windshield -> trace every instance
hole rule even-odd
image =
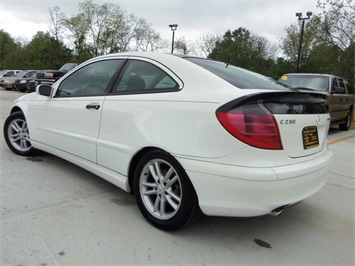
[[[278,81],[295,89],[304,90],[318,91],[322,91],[324,92],[328,91],[329,83],[329,77],[327,76],[313,75],[288,75],[286,74],[281,77]]]
[[[16,77],[22,77],[28,72],[24,71],[22,71],[18,72],[15,76]]]
[[[213,73],[226,81],[239,88],[244,89],[259,89],[282,90],[287,90],[286,86],[284,86],[271,78],[264,76],[254,72],[221,62],[207,59],[197,58],[189,58],[185,58],[185,59],[198,65]]]
[[[38,71],[29,71],[22,77],[25,78],[31,78],[36,76],[36,72]]]
[[[77,64],[75,63],[66,63],[66,64],[62,66],[59,70],[64,71],[69,71],[77,66]]]

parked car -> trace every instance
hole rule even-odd
[[[19,90],[21,92],[25,92],[27,91],[27,87],[28,83],[29,82],[35,78],[37,71],[38,70],[34,70],[29,72],[28,72],[25,76],[19,79],[16,79],[14,85],[14,89]]]
[[[338,76],[327,74],[301,73],[290,73],[282,76],[278,81],[281,83],[289,86],[300,91],[313,91],[324,94],[327,98],[326,102],[331,118],[331,125],[338,125],[340,130],[349,130],[353,116],[353,110],[355,102],[355,98],[354,94],[350,94],[349,91],[354,91],[352,87],[350,90],[350,84],[343,78]]]
[[[36,75],[36,78],[28,82],[27,86],[27,90],[30,92],[34,92],[36,87],[37,86],[41,84],[52,84],[60,78],[69,71],[79,65],[76,63],[66,63],[58,70],[46,70],[38,71]]]
[[[124,53],[106,55],[89,60],[68,73],[52,85],[38,85],[35,93],[27,94],[16,101],[4,125],[4,137],[9,148],[17,154],[25,156],[34,155],[40,150],[52,153],[92,172],[126,191],[134,194],[139,208],[145,218],[153,225],[164,230],[175,230],[197,218],[201,214],[217,216],[248,217],[269,214],[278,215],[286,208],[298,203],[320,190],[326,181],[327,166],[333,156],[326,143],[330,120],[324,102],[326,96],[316,93],[291,91],[264,76],[224,63],[202,58],[156,53]]]
[[[7,77],[5,77],[0,80],[0,86],[4,87],[7,90],[11,90],[15,88],[15,84],[16,80],[24,78],[27,78],[32,77],[31,80],[33,77],[33,75],[38,71],[34,70],[24,70],[26,71],[22,71],[18,72],[15,76]]]
[[[0,79],[4,77],[10,77],[15,75],[20,72],[22,71],[20,70],[1,70],[0,73]]]

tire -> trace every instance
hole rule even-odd
[[[350,126],[351,126],[352,114],[352,110],[349,110],[349,111],[344,123],[340,124],[339,125],[339,129],[345,131],[349,130]]]
[[[198,199],[195,191],[185,171],[175,158],[163,151],[159,150],[153,150],[143,156],[137,165],[134,177],[134,191],[137,204],[141,212],[147,221],[158,228],[167,231],[174,231],[196,220],[201,212],[198,203]]]
[[[26,120],[22,112],[13,112],[5,121],[3,131],[5,140],[9,148],[15,153],[19,155],[25,156],[29,156],[37,154],[38,150],[33,148],[30,139],[29,132]]]
[[[24,92],[28,91],[26,90],[28,89],[22,87],[18,88],[19,91],[24,93]]]

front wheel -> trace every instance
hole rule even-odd
[[[176,230],[196,219],[200,211],[196,193],[185,171],[175,158],[163,151],[159,150],[155,150],[149,152],[142,157],[137,166],[134,178],[134,189],[136,201],[139,208],[146,220],[158,228],[163,230],[170,231]]]
[[[19,155],[26,156],[35,155],[37,152],[37,150],[33,148],[30,139],[29,132],[26,120],[22,112],[13,112],[5,121],[3,130],[4,134],[5,140],[9,148],[15,153]]]
[[[340,124],[339,125],[339,129],[345,131],[349,130],[350,126],[351,126],[352,114],[352,110],[349,110],[349,111],[344,123]]]

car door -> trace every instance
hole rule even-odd
[[[102,60],[93,62],[83,66],[54,85],[54,96],[47,101],[43,103],[38,111],[38,132],[40,141],[45,144],[90,161],[96,162],[96,142],[99,131],[102,108],[103,102],[106,95],[123,60],[121,59],[115,59],[113,60]]]
[[[147,125],[150,116],[155,107],[155,104],[160,93],[175,93],[182,88],[182,82],[168,69],[164,66],[146,59],[130,59],[126,63],[122,72],[111,93],[106,97],[102,114],[100,131],[97,143],[97,150],[98,164],[120,173],[124,175],[128,175],[128,165],[133,155],[143,146],[149,142],[149,135],[151,131]],[[149,126],[154,128],[154,124]]]
[[[331,109],[331,114],[332,122],[343,119],[347,114],[347,110],[346,105],[343,104],[343,100],[344,102],[346,98],[345,91],[345,87],[344,83],[342,79],[337,77],[333,77],[332,80],[331,105],[330,103]],[[333,92],[334,87],[335,88],[339,88],[339,87],[343,88],[344,92],[343,93]]]

